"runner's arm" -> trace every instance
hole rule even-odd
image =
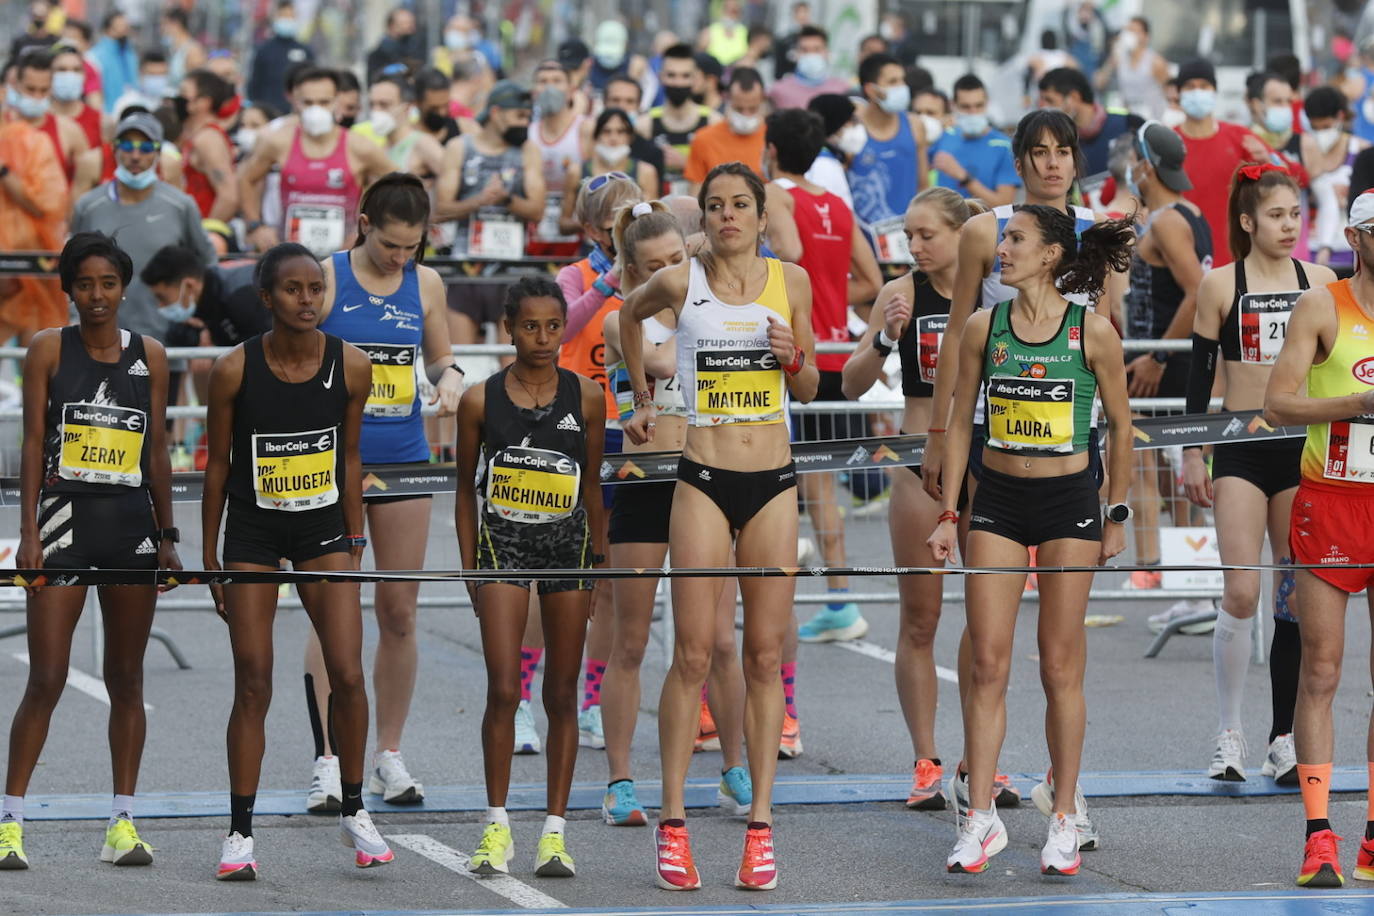
[[[19,568],[38,568],[42,566],[42,552],[38,521],[38,505],[44,470],[43,446],[46,435],[46,418],[51,377],[58,364],[60,349],[60,330],[55,328],[39,332],[30,343],[23,362],[23,437],[20,450],[20,544],[15,566]]]
[[[456,199],[460,190],[462,168],[465,158],[463,141],[460,135],[450,140],[444,147],[442,164],[435,184],[434,195],[434,205],[431,217],[432,222],[439,223],[466,218],[480,206],[477,195],[461,201]]]
[[[161,342],[145,336],[144,342],[150,386],[149,433],[151,437],[148,487],[157,526],[162,529],[175,527],[173,504],[171,493],[171,464],[167,441],[166,409],[168,398],[169,373],[166,352]],[[176,548],[173,542],[159,540],[159,566],[163,568],[180,569],[181,565],[176,555]]]
[[[1127,499],[1132,473],[1133,436],[1125,370],[1124,355],[1121,340],[1107,319],[1089,312],[1085,319],[1086,344],[1089,368],[1094,373],[1109,432],[1108,505],[1123,502]]]
[[[803,353],[803,365],[796,374],[784,373],[784,379],[792,399],[808,404],[817,396],[819,381],[819,371],[815,364],[815,343],[811,318],[812,296],[810,280],[806,271],[798,265],[784,262],[783,267],[791,319],[790,326],[769,318],[769,337],[775,357],[785,366],[795,362],[795,353],[779,352],[781,343],[790,338],[792,351],[799,350]],[[779,328],[787,330],[781,336],[781,340],[775,343],[774,338]]]
[[[778,258],[784,261],[795,262],[803,255],[803,248],[795,220],[791,194],[771,182],[766,186],[767,238],[768,244]]]
[[[364,408],[371,391],[372,364],[366,354],[355,346],[344,342],[343,349],[344,371],[348,397],[343,426],[344,470],[344,484],[342,494],[345,535],[364,535],[364,514],[362,498],[362,466],[360,450],[361,429]],[[362,547],[351,547],[351,552],[356,562],[361,562]]]
[[[900,277],[886,283],[879,292],[869,316],[868,325],[854,352],[844,365],[842,372],[842,389],[845,397],[851,400],[857,400],[870,390],[884,374],[883,369],[886,359],[874,348],[874,337],[886,328],[889,304],[896,305],[898,311],[905,305],[906,320],[910,320],[911,308],[902,291],[903,285],[909,281],[906,277]],[[905,331],[905,321],[901,330]]]
[[[989,332],[991,311],[982,311],[969,318],[959,339],[961,351],[958,361],[958,382],[948,416],[948,427],[945,437],[946,458],[943,468],[951,484],[943,488],[942,509],[955,513],[966,470],[971,441],[974,410],[981,386],[983,366],[981,360]]]
[[[207,462],[204,472],[201,510],[203,563],[206,570],[219,569],[219,539],[226,498],[232,443],[235,399],[241,385],[244,365],[243,349],[240,345],[215,361],[210,374],[206,416]]]
[[[847,285],[847,302],[857,310],[870,308],[883,285],[882,274],[872,248],[856,222],[851,228],[851,248],[849,274]]]
[[[1318,359],[1318,351],[1329,353],[1328,342],[1334,342],[1339,325],[1331,292],[1322,288],[1308,290],[1299,298],[1290,318],[1283,346],[1270,375],[1265,397],[1264,419],[1272,425],[1308,425],[1324,423],[1370,412],[1373,408],[1365,403],[1369,393],[1332,398],[1314,398],[1299,393],[1306,380],[1307,372]]]
[[[579,377],[584,423],[586,430],[586,463],[581,480],[581,499],[587,511],[588,528],[592,535],[592,554],[603,556],[608,555],[608,546],[605,539],[604,507],[601,494],[600,471],[604,455],[604,435],[606,423],[606,404],[604,391],[597,382],[585,377]]]
[[[545,204],[546,190],[543,175],[541,155],[534,141],[526,141],[522,149],[525,196],[511,195],[509,203],[510,212],[519,218],[528,222],[538,222],[542,217]]]
[[[455,506],[455,526],[460,552],[460,561],[463,569],[471,570],[476,568],[478,527],[476,482],[484,413],[485,385],[476,385],[466,391],[460,401],[457,417],[457,434]],[[476,590],[469,583],[469,594]]]
[[[229,221],[240,211],[240,194],[239,183],[234,173],[232,158],[227,142],[219,132],[212,130],[202,130],[194,139],[194,150],[199,158],[201,171],[206,175],[215,192],[215,199],[207,218]]]

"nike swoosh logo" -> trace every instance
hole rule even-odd
[[[327,389],[331,389],[332,385],[335,363],[331,361],[331,365],[327,379],[323,382],[323,386]]]
[[[326,546],[339,540],[344,536],[342,535],[338,535],[333,538],[319,542],[321,546]]]
[[[347,313],[355,310],[359,308],[363,307],[363,304],[356,304],[343,307],[343,312]]]
[[[157,221],[163,218],[167,214],[161,213],[156,214],[151,214],[146,217],[146,221],[150,223]]]

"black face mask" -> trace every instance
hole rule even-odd
[[[339,126],[345,129],[350,129],[356,122],[356,115],[349,115],[347,116],[342,116],[337,119]]]
[[[665,97],[668,103],[673,106],[680,106],[693,97],[690,86],[663,86]]]
[[[513,147],[520,147],[525,143],[528,137],[528,126],[513,126],[506,129],[501,135],[504,142]]]
[[[692,92],[691,97],[694,102],[698,104],[704,104],[706,97],[704,93]]]
[[[184,96],[176,96],[171,99],[175,114],[178,120],[183,122],[187,120],[189,116],[189,102]]]
[[[424,111],[422,122],[425,129],[431,133],[438,133],[444,129],[448,121],[442,111],[435,110]]]

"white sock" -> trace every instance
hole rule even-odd
[[[4,795],[3,804],[0,808],[0,822],[13,821],[22,823],[24,819],[24,796]]]
[[[542,834],[555,833],[564,834],[566,825],[566,818],[552,815],[547,815],[544,824]]]
[[[118,819],[127,819],[132,820],[134,807],[134,796],[130,795],[114,795],[113,797],[110,821],[111,826]]]
[[[493,823],[509,827],[509,817],[505,807],[488,807],[486,821],[489,824]]]
[[[1236,618],[1222,609],[1218,609],[1213,641],[1213,650],[1216,686],[1220,718],[1220,730],[1240,730],[1242,705],[1250,654],[1250,631],[1253,624],[1251,620]]]

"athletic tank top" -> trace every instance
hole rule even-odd
[[[413,130],[404,139],[393,145],[389,145],[384,147],[389,160],[398,171],[410,171],[408,166],[411,153],[420,137],[418,130]]]
[[[1248,293],[1244,258],[1234,262],[1235,291],[1231,307],[1222,323],[1220,346],[1223,360],[1261,365],[1273,365],[1285,339],[1289,316],[1301,293],[1310,287],[1302,262],[1292,258],[1300,289],[1295,291]]]
[[[568,167],[580,163],[583,159],[580,143],[580,129],[585,116],[578,115],[573,117],[567,129],[559,136],[551,141],[546,141],[543,132],[543,121],[538,121],[530,125],[529,136],[540,151],[546,188],[562,188],[565,180]]]
[[[900,222],[910,201],[917,194],[917,145],[907,116],[898,116],[898,132],[891,139],[880,141],[870,137],[849,166],[849,181],[853,195],[855,215],[864,223],[876,228],[886,221],[897,220],[896,229],[901,230]]]
[[[1138,325],[1145,339],[1162,339],[1186,294],[1168,266],[1156,266],[1148,264],[1137,254],[1133,255],[1130,313],[1141,312]],[[1213,252],[1211,232],[1204,216],[1200,213],[1195,214],[1184,201],[1174,203],[1173,207],[1191,227],[1194,243],[1194,251],[1204,273],[1211,269]],[[1134,285],[1138,275],[1148,279],[1148,287],[1143,290]],[[1148,233],[1155,219],[1161,211],[1152,213],[1142,236]]]
[[[601,307],[573,338],[565,340],[560,349],[559,366],[596,381],[606,396],[606,415],[608,428],[620,428],[614,393],[607,377],[605,361],[605,341],[603,327],[606,316],[619,309],[624,300],[617,295],[607,298]],[[600,274],[590,265],[590,259],[583,259],[575,264],[582,276],[583,290],[590,289]]]
[[[101,146],[103,141],[103,120],[100,111],[89,105],[84,104],[75,119],[83,131],[91,148],[97,148]]]
[[[728,27],[723,22],[713,22],[708,26],[706,52],[716,59],[724,67],[729,67],[745,55],[748,51],[748,41],[747,28],[741,23],[735,23]]]
[[[506,392],[506,377],[511,367],[506,367],[485,381],[485,418],[483,424],[483,472],[479,490],[483,496],[485,511],[504,519],[527,523],[546,523],[569,516],[581,503],[581,476],[586,470],[586,427],[582,409],[580,381],[576,374],[559,367],[557,395],[550,404],[539,410],[517,407]]]
[[[698,116],[697,123],[687,130],[679,131],[672,130],[666,126],[663,117],[665,106],[660,105],[649,109],[651,141],[657,145],[664,145],[672,147],[686,159],[690,153],[691,141],[696,132],[709,124],[711,109],[707,105],[696,105]],[[686,194],[687,186],[680,170],[665,170],[664,180],[672,194]]]
[[[216,198],[216,192],[207,175],[192,166],[191,157],[194,135],[185,138],[179,146],[183,157],[183,170],[186,193],[196,201],[202,218],[208,218]],[[218,124],[209,123],[200,130],[211,130],[219,134],[230,153],[230,161],[232,162],[233,145],[225,132]]]
[[[335,285],[333,307],[319,327],[366,352],[372,364],[371,386],[361,428],[360,451],[363,465],[428,461],[430,452],[425,435],[416,373],[423,362],[422,344],[424,316],[416,267],[412,261],[403,269],[400,289],[387,296],[377,296],[362,287],[352,270],[348,251],[332,254]]]
[[[939,347],[948,322],[950,300],[935,290],[923,272],[913,272],[914,293],[912,317],[897,346],[901,363],[903,395],[907,397],[932,397],[936,373]]]
[[[682,392],[680,375],[675,374],[667,379],[649,378],[649,383],[656,412],[660,415],[686,417],[687,409]],[[626,364],[623,358],[608,367],[608,375],[615,402],[617,415],[622,422],[630,420],[634,412],[633,389]],[[654,345],[663,344],[670,340],[677,330],[667,327],[651,315],[642,321],[642,332],[645,340]]]
[[[68,159],[61,142],[56,116],[50,112],[45,117],[40,127],[40,131],[48,135],[52,142],[58,162],[61,167],[69,187],[74,176],[74,163]]]
[[[984,278],[982,286],[980,308],[989,308],[994,304],[1016,298],[1017,290],[1001,283],[1001,265],[1000,258],[995,256],[990,273]],[[1079,237],[1095,224],[1095,216],[1091,208],[1079,206],[1070,206],[1066,212],[1075,219],[1075,234]],[[1018,205],[1002,205],[992,209],[997,222],[995,244],[1000,244],[1007,224],[1018,208]],[[1087,296],[1073,295],[1065,297],[1072,302],[1086,305],[1090,302]]]
[[[1166,102],[1163,90],[1154,73],[1155,51],[1147,49],[1142,55],[1138,64],[1133,62],[1130,54],[1119,54],[1116,60],[1116,74],[1118,86],[1125,107],[1147,118],[1156,118],[1162,115]]]
[[[774,181],[791,196],[794,202],[793,215],[802,246],[802,255],[796,262],[808,272],[812,289],[811,325],[817,342],[848,342],[850,338],[848,327],[848,274],[852,251],[853,214],[839,197],[828,192],[818,195],[811,194],[786,178]],[[848,358],[848,353],[820,353],[815,357],[820,371],[841,372]]]
[[[267,364],[262,334],[243,343],[244,363],[242,381],[235,401],[228,489],[229,495],[267,510],[295,512],[330,506],[339,501],[345,467],[342,437],[348,398],[341,338],[326,333],[319,371],[307,381],[292,383],[280,380]]]
[[[1335,342],[1325,361],[1312,365],[1307,376],[1307,393],[1310,398],[1332,398],[1364,393],[1374,386],[1374,341],[1368,330],[1374,324],[1353,297],[1350,279],[1327,284],[1333,298],[1339,325]],[[1374,416],[1366,415],[1345,420],[1308,425],[1300,469],[1304,479],[1329,485],[1352,487],[1374,484]]]
[[[743,305],[724,304],[712,292],[703,266],[698,258],[690,259],[688,294],[679,317],[677,339],[677,367],[687,402],[688,421],[691,426],[711,426],[730,423],[767,424],[784,422],[785,391],[784,374],[766,338],[769,315],[791,324],[791,313],[781,261],[767,257],[768,278],[763,291],[755,302]]]
[[[121,328],[121,355],[116,363],[97,362],[86,350],[77,324],[61,328],[59,364],[49,386],[43,447],[43,492],[50,493],[112,494],[115,486],[147,487],[149,460],[148,422],[151,409],[151,388],[143,336]]]
[[[1055,337],[1040,344],[1019,340],[1011,324],[1011,301],[995,306],[984,353],[983,376],[987,418],[987,447],[1006,452],[1049,456],[1081,453],[1088,448],[1097,378],[1088,367],[1082,346],[1086,308],[1078,303],[1069,303]]]
[[[482,207],[474,215],[455,222],[455,234],[452,240],[452,255],[459,256],[471,254],[496,257],[504,255],[517,260],[524,249],[523,224],[505,207]],[[457,199],[462,200],[478,195],[492,176],[496,176],[512,196],[525,196],[523,155],[519,147],[508,148],[496,156],[478,151],[471,135],[465,133],[461,138],[464,156]],[[511,238],[512,234],[520,236],[517,240]]]
[[[301,129],[296,127],[288,156],[281,173],[279,190],[282,209],[281,238],[285,241],[299,242],[321,259],[343,248],[354,236],[360,191],[347,157],[348,131],[339,129],[336,146],[328,156],[317,160],[307,157],[301,145]]]

